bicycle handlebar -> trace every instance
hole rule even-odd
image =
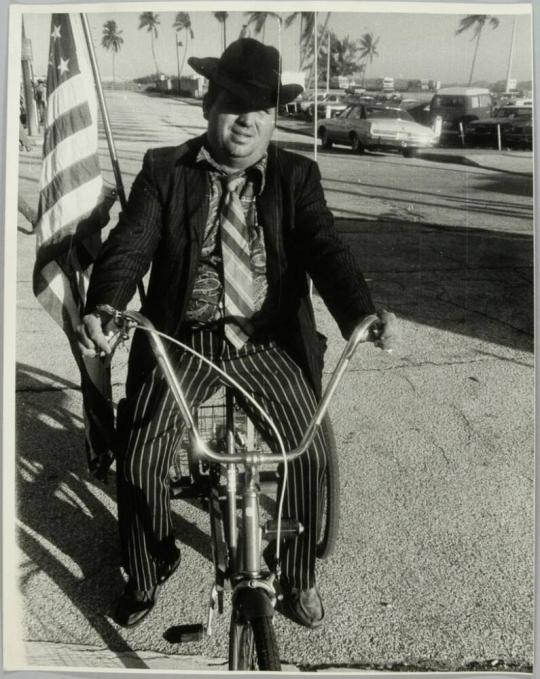
[[[222,453],[211,450],[200,435],[182,389],[179,383],[160,335],[152,322],[140,313],[135,311],[118,311],[107,305],[99,305],[98,310],[112,316],[119,328],[125,331],[125,325],[147,331],[154,354],[158,363],[163,371],[168,384],[178,404],[186,427],[194,453],[199,456],[223,464],[234,464],[238,463],[255,464],[282,462],[284,456],[280,453],[259,453],[251,450],[241,454]],[[309,447],[327,411],[330,402],[345,371],[359,344],[368,340],[370,329],[380,320],[376,314],[370,314],[357,325],[342,352],[337,365],[324,391],[321,399],[299,445],[292,450],[285,453],[286,460],[291,461],[303,454]],[[231,385],[233,382],[227,375],[222,375]]]

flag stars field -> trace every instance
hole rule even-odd
[[[63,60],[65,59],[61,58],[60,57],[60,62],[58,66],[57,67],[60,73],[61,76],[65,73],[69,72],[68,64],[69,64],[70,59]]]

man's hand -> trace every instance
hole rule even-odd
[[[111,353],[111,348],[107,336],[104,332],[104,328],[107,322],[110,321],[110,316],[106,316],[96,313],[92,313],[84,316],[81,323],[77,326],[76,333],[79,347],[83,355],[89,357],[106,356]]]
[[[377,313],[379,317],[379,323],[374,326],[372,330],[372,338],[377,346],[390,353],[394,349],[398,342],[399,338],[399,326],[397,318],[394,313],[383,310]]]

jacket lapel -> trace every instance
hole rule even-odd
[[[262,225],[265,237],[267,275],[271,287],[279,286],[281,282],[282,261],[284,256],[282,227],[283,205],[281,183],[276,160],[276,148],[270,144],[268,151],[268,157],[264,190],[257,198],[257,211],[259,223]]]
[[[208,174],[194,163],[184,166],[185,176],[185,193],[184,197],[186,208],[186,219],[189,226],[192,243],[197,243],[200,249],[207,220],[208,214],[208,202],[207,198],[208,186]]]

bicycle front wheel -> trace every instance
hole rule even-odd
[[[273,623],[272,616],[263,616],[248,620],[238,617],[233,611],[233,617],[231,621],[229,648],[229,670],[265,671],[281,671],[281,663]]]

